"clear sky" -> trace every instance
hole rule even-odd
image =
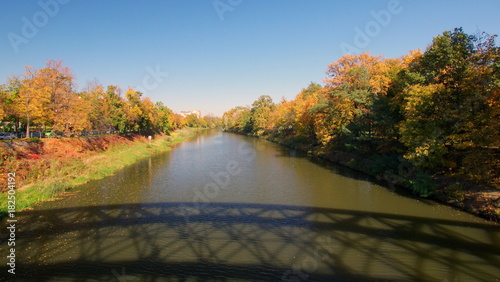
[[[201,109],[203,115],[211,113],[220,116],[225,111],[240,105],[250,105],[259,95],[270,95],[277,102],[283,97],[291,99],[311,82],[322,83],[327,65],[341,57],[348,49],[353,52],[368,51],[388,57],[398,57],[413,49],[426,48],[435,36],[455,27],[463,27],[468,34],[483,31],[493,34],[500,34],[500,1],[471,1],[375,0],[371,1],[299,0],[180,0],[173,1],[48,0],[0,0],[0,84],[11,74],[23,74],[25,65],[43,69],[48,59],[63,60],[76,76],[78,90],[84,89],[88,81],[97,80],[104,85],[115,84],[125,90],[129,86],[135,86],[154,101],[162,101],[174,111]]]

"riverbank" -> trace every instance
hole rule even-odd
[[[140,159],[148,157],[156,153],[170,150],[173,145],[185,141],[196,133],[199,129],[186,128],[174,132],[170,135],[157,135],[150,142],[147,137],[135,134],[114,135],[97,137],[79,138],[46,139],[34,141],[25,141],[5,142],[0,144],[1,155],[0,164],[2,183],[7,183],[7,173],[16,173],[16,199],[15,206],[17,211],[25,209],[40,201],[53,200],[79,185],[111,175]],[[7,209],[7,187],[2,187],[0,211],[0,217],[5,216]]]
[[[430,199],[443,204],[450,206],[491,221],[500,222],[500,190],[457,177],[446,175],[435,175],[431,177],[421,176],[418,168],[413,167],[400,156],[379,154],[370,156],[363,156],[355,153],[336,150],[329,150],[320,146],[316,147],[308,144],[302,144],[289,139],[284,139],[274,136],[262,136],[248,135],[255,137],[264,139],[284,146],[293,149],[300,150],[309,154],[350,168],[369,175],[385,183],[390,189],[405,189],[410,190],[417,194],[415,190],[420,189],[425,190],[429,186],[433,186],[432,190],[426,191],[424,195],[420,194],[422,198]]]

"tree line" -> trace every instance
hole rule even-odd
[[[197,127],[216,127],[219,123],[219,119],[212,116],[199,117],[195,115],[184,117],[175,113],[161,102],[154,103],[140,92],[131,87],[124,91],[116,85],[103,86],[97,82],[89,82],[84,91],[79,92],[75,91],[75,80],[70,68],[63,66],[62,61],[56,60],[49,60],[44,69],[35,69],[27,66],[23,75],[11,75],[4,84],[0,85],[0,118],[6,131],[25,131],[28,137],[30,130],[37,130],[70,133],[76,133],[84,131],[117,132],[157,132],[170,133],[172,130],[186,126]]]
[[[325,152],[340,150],[371,157],[374,162],[380,161],[383,166],[391,167],[388,163],[396,163],[402,159],[428,175],[445,174],[462,175],[468,178],[500,187],[499,172],[500,160],[498,150],[500,143],[500,48],[494,44],[496,36],[481,33],[473,35],[467,34],[459,27],[436,36],[424,52],[416,49],[399,58],[387,58],[364,53],[354,55],[348,54],[328,65],[323,85],[312,83],[289,102],[285,99],[275,104],[269,96],[263,95],[250,106],[234,108],[223,114],[223,127],[229,131],[268,137],[307,148],[315,148]],[[391,169],[398,170],[395,164]]]

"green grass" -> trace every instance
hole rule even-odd
[[[173,144],[179,143],[187,140],[193,136],[200,129],[183,129],[172,133],[171,136],[158,138],[151,141],[151,143],[137,141],[130,145],[117,145],[111,146],[107,151],[89,157],[83,161],[79,160],[68,161],[64,163],[60,161],[53,161],[49,169],[43,172],[45,176],[33,184],[20,190],[16,190],[16,212],[30,207],[37,202],[49,200],[55,198],[63,192],[70,190],[82,184],[109,176],[143,158],[151,156],[159,152],[167,151],[171,149]],[[7,211],[7,194],[3,192],[0,196],[1,201],[0,206],[0,218],[6,215]]]

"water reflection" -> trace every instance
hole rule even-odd
[[[159,278],[192,279],[295,280],[331,281],[336,280],[405,281],[426,280],[451,281],[494,280],[500,268],[499,227],[485,224],[341,209],[314,208],[280,205],[225,203],[210,203],[200,209],[189,203],[140,203],[53,209],[37,211],[25,211],[18,214],[19,226],[23,227],[18,234],[19,265],[17,278],[41,281],[58,279],[81,281],[88,279],[120,281],[147,281]]]

